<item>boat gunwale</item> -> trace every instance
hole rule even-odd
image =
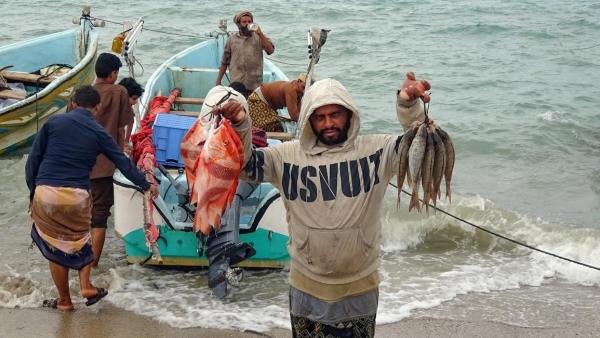
[[[62,76],[58,77],[40,91],[26,98],[4,108],[0,110],[0,117],[6,115],[35,102],[51,94],[64,83],[74,78],[93,61],[96,57],[99,39],[99,33],[95,30],[91,29],[89,32],[90,41],[88,42],[89,46],[83,58],[75,66]],[[31,42],[43,40],[48,40],[49,37],[63,35],[69,32],[75,33],[76,45],[77,52],[81,47],[83,40],[81,28],[72,29],[54,33],[48,35],[1,47],[0,48],[0,52],[4,49],[6,49],[11,46],[23,45]]]

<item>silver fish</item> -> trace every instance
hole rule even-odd
[[[397,202],[398,208],[400,204],[400,196],[401,194],[405,176],[406,176],[408,169],[408,153],[413,140],[418,130],[418,124],[416,124],[406,132],[403,136],[399,146],[399,168],[397,176],[398,197]]]
[[[411,201],[409,205],[409,211],[415,208],[420,212],[421,208],[418,195],[419,191],[419,183],[421,176],[421,169],[423,162],[426,147],[427,133],[426,124],[422,123],[419,128],[409,150],[409,169],[412,180],[412,192]]]
[[[444,169],[444,176],[446,184],[446,196],[451,204],[451,185],[450,185],[452,177],[453,169],[455,161],[455,151],[452,140],[449,135],[438,126],[435,127],[437,131],[444,144],[446,152],[446,165]]]
[[[429,202],[431,198],[432,182],[433,170],[435,155],[434,143],[433,132],[428,124],[426,127],[427,133],[427,142],[421,172],[421,178],[423,190],[423,202],[428,214]]]
[[[446,152],[445,147],[442,140],[434,126],[434,131],[433,135],[434,139],[435,157],[433,169],[433,189],[431,193],[431,197],[433,201],[434,207],[436,207],[437,199],[440,198],[440,187],[444,172],[446,161]]]

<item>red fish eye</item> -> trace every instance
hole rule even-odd
[[[227,140],[223,142],[223,143],[226,147],[229,143]]]

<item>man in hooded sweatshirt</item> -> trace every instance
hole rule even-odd
[[[270,39],[262,32],[261,28],[257,26],[255,30],[250,30],[248,26],[253,23],[253,15],[248,11],[241,11],[233,17],[233,21],[237,25],[239,32],[231,35],[227,39],[222,57],[221,64],[215,85],[221,85],[221,81],[228,67],[229,69],[229,83],[241,82],[248,91],[252,92],[262,84],[263,78],[263,49],[269,56],[273,53],[275,48]]]
[[[289,298],[293,337],[373,337],[378,303],[380,235],[381,231],[380,210],[387,186],[398,170],[400,135],[359,135],[360,117],[358,110],[347,90],[337,80],[325,79],[315,82],[305,94],[301,110],[299,139],[260,149],[245,148],[246,165],[242,173],[242,179],[258,182],[271,182],[281,193],[287,212],[289,236],[288,249],[291,259],[289,280],[291,284]],[[249,144],[251,122],[243,104],[239,100],[214,107],[213,113],[220,113],[231,122],[244,144]],[[226,93],[216,91],[207,95],[206,101],[216,104]],[[423,109],[419,103],[405,108],[411,110]]]

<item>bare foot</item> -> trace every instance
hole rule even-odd
[[[93,293],[90,289],[82,289],[82,297],[86,298],[87,299],[86,304],[86,306],[90,306],[97,303],[99,301],[103,298],[108,294],[107,290],[103,288],[99,288],[95,287]]]
[[[83,298],[90,298],[95,296],[98,294],[98,290],[94,287],[93,286],[90,288],[82,288],[81,290],[81,294]]]

